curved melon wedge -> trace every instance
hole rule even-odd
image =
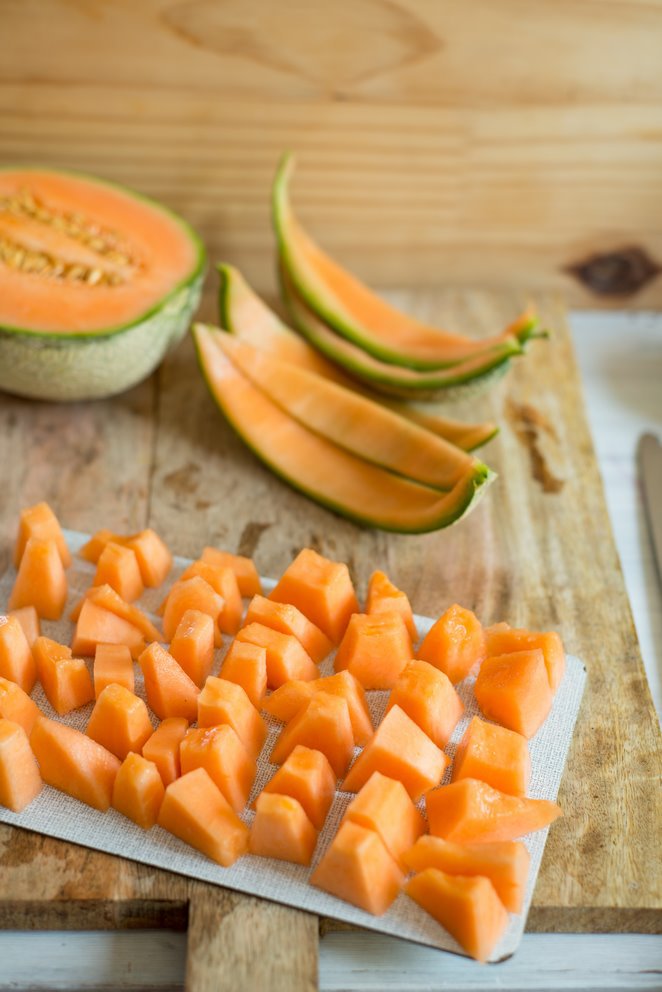
[[[460,334],[439,330],[396,310],[334,261],[311,239],[296,220],[289,198],[289,182],[294,166],[294,157],[288,154],[281,161],[274,180],[272,200],[273,219],[281,261],[297,293],[314,313],[338,333],[382,361],[415,369],[439,369],[451,366],[472,357],[508,347],[513,354],[521,352],[523,342],[533,333],[532,323],[538,323],[530,312],[500,334],[486,339],[472,339]]]
[[[236,432],[263,462],[292,486],[326,507],[359,523],[391,531],[414,533],[436,530],[456,522],[473,508],[496,476],[480,462],[473,462],[450,492],[444,494],[393,474],[361,459],[314,433],[286,414],[240,372],[218,347],[211,332],[202,325],[196,325],[193,332],[201,369],[214,399]]]
[[[372,400],[380,402],[385,407],[436,434],[466,451],[472,451],[494,437],[498,432],[498,426],[492,422],[468,423],[427,411],[421,411],[411,404],[377,394],[343,372],[333,361],[333,355],[329,353],[326,358],[283,323],[249,286],[237,269],[227,263],[218,266],[220,278],[219,304],[221,325],[231,334],[282,359],[325,378]],[[338,339],[342,345],[353,348],[345,339]],[[341,349],[336,360],[341,361],[342,353]],[[321,346],[319,351],[328,351]]]

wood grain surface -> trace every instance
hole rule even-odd
[[[91,0],[5,0],[0,7],[0,29],[7,40],[0,69],[0,162],[36,161],[98,173],[164,199],[200,229],[214,257],[235,262],[258,288],[273,287],[268,190],[280,152],[289,147],[301,153],[294,194],[303,218],[322,243],[371,283],[382,286],[523,285],[562,289],[575,305],[653,307],[662,306],[662,2],[615,0],[339,0],[333,4],[295,0],[142,0],[138,3]]]

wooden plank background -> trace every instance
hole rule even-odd
[[[0,161],[44,161],[99,173],[166,200],[201,230],[213,258],[233,261],[259,289],[273,287],[268,191],[279,153],[289,147],[301,154],[295,196],[303,217],[322,242],[366,279],[379,286],[511,285],[561,289],[574,305],[656,307],[662,306],[662,4],[659,0],[395,0],[112,0],[2,0],[0,7]],[[573,269],[591,260],[584,282]]]

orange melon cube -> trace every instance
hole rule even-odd
[[[37,612],[34,606],[27,606],[16,610],[10,611],[9,616],[13,616],[19,621],[29,645],[32,649],[35,640],[41,635],[40,620]]]
[[[387,849],[403,870],[405,870],[404,855],[427,829],[423,818],[400,781],[386,777],[379,772],[374,772],[347,808],[344,818],[376,832],[381,838]]]
[[[387,711],[397,705],[415,722],[438,747],[443,749],[448,742],[455,727],[464,713],[464,705],[449,679],[444,673],[427,662],[413,659],[404,669],[393,688],[389,697]]]
[[[510,912],[520,913],[523,905],[530,862],[530,855],[525,845],[520,841],[465,844],[457,844],[439,837],[426,835],[419,838],[405,856],[406,867],[418,873],[428,868],[436,868],[450,875],[483,876],[489,878],[505,908]]]
[[[143,651],[138,660],[144,677],[144,682],[148,705],[159,719],[163,720],[169,717],[184,717],[189,723],[195,721],[197,716],[197,703],[200,690],[166,649],[155,641]]]
[[[133,658],[137,658],[145,648],[145,640],[140,630],[125,619],[106,609],[99,606],[90,599],[85,599],[79,615],[72,643],[72,651],[77,655],[94,656],[98,644],[123,644],[128,647]]]
[[[165,793],[165,788],[156,765],[138,753],[130,752],[124,759],[115,779],[112,796],[112,805],[119,812],[145,830],[149,829],[155,825]]]
[[[312,549],[306,548],[301,551],[283,574],[268,598],[276,602],[293,604],[335,644],[339,644],[343,636],[351,615],[359,612],[359,605],[349,572],[346,564],[334,562],[322,556]]]
[[[49,785],[103,812],[107,811],[111,804],[114,781],[120,766],[118,758],[85,734],[71,727],[40,715],[35,722],[30,738],[30,744],[39,764],[42,779]]]
[[[251,702],[256,708],[260,709],[267,689],[267,653],[266,648],[251,643],[234,640],[223,662],[220,674],[221,678],[239,685],[243,688]]]
[[[365,689],[389,689],[393,687],[401,673],[411,659],[411,641],[401,616],[395,612],[375,615],[358,614],[352,615],[335,657],[335,672],[346,669],[358,680]]]
[[[453,766],[452,781],[457,781],[463,778],[479,779],[506,793],[523,796],[527,792],[531,771],[531,764],[527,741],[522,735],[495,724],[487,723],[474,715],[457,748]]]
[[[258,623],[252,623],[239,631],[236,636],[237,640],[254,644],[266,648],[267,683],[270,688],[278,688],[286,682],[293,679],[309,681],[318,677],[319,671],[296,637],[282,633]]]
[[[27,606],[34,606],[40,618],[57,621],[63,613],[67,595],[67,580],[57,544],[54,540],[46,541],[33,537],[28,540],[23,553],[9,601],[9,609],[13,610]]]
[[[347,703],[343,698],[318,691],[309,702],[282,730],[273,748],[270,759],[273,764],[282,764],[298,744],[321,751],[327,758],[337,777],[341,777],[346,771],[354,751],[354,741]]]
[[[41,635],[35,643],[34,652],[39,678],[48,701],[59,715],[63,715],[86,704],[94,699],[93,683],[85,662],[82,658],[73,658],[71,649]]]
[[[187,719],[182,717],[170,717],[163,720],[144,745],[141,754],[149,761],[155,764],[165,787],[181,775],[180,754],[180,745],[186,734],[189,724]]]
[[[486,636],[481,624],[473,612],[454,604],[437,620],[424,639],[416,654],[418,658],[428,662],[445,673],[453,684],[462,681],[474,666],[482,662],[486,653]]]
[[[122,686],[132,693],[134,692],[135,684],[133,661],[129,649],[126,645],[108,644],[97,644],[95,652],[93,670],[93,678],[95,699],[99,697],[102,691],[109,685],[114,683]]]
[[[487,629],[487,657],[506,655],[524,650],[541,649],[551,690],[555,692],[563,678],[565,670],[565,653],[561,639],[557,632],[534,632],[523,629],[504,627],[499,626]]]
[[[96,572],[93,581],[93,585],[98,586],[106,584],[110,585],[125,602],[131,602],[139,598],[145,589],[135,553],[130,549],[120,544],[110,541],[104,548],[98,560]]]
[[[75,623],[79,618],[85,597],[98,606],[125,620],[139,630],[146,639],[153,640],[162,640],[162,634],[149,619],[143,611],[133,604],[125,602],[117,592],[108,583],[100,586],[90,586],[86,592],[85,596],[72,611],[70,617]]]
[[[552,801],[511,796],[493,788],[486,783],[475,779],[462,779],[426,794],[425,801],[430,833],[456,843],[510,841],[547,826],[562,814],[560,807]]]
[[[240,813],[247,803],[257,770],[255,762],[248,752],[232,727],[226,724],[209,727],[203,727],[189,730],[182,741],[180,747],[181,772],[185,774],[197,768],[204,768],[235,812]]]
[[[18,684],[0,676],[0,718],[19,724],[29,734],[40,711],[38,706],[31,698]]]
[[[210,547],[205,547],[200,560],[219,566],[231,568],[235,575],[242,597],[249,597],[263,593],[258,571],[252,559],[241,555],[237,555]]]
[[[320,751],[301,745],[297,745],[264,788],[262,794],[269,793],[290,796],[298,801],[316,830],[322,829],[335,795],[336,776],[326,756]]]
[[[388,777],[400,780],[414,802],[426,791],[438,785],[450,760],[444,752],[434,744],[398,705],[392,707],[354,763],[342,785],[343,791],[357,792],[363,787],[374,772],[378,771]]]
[[[172,556],[170,550],[162,539],[154,530],[147,528],[124,539],[125,546],[133,551],[136,557],[144,586],[149,587],[157,587],[164,582],[172,567]]]
[[[175,635],[176,630],[184,615],[189,610],[194,609],[207,614],[211,617],[214,623],[215,639],[215,645],[220,648],[222,641],[218,620],[224,606],[223,599],[209,584],[202,576],[194,576],[189,579],[177,581],[172,587],[165,602],[163,617],[163,627],[166,640],[170,642]]]
[[[44,541],[54,541],[56,545],[62,564],[66,569],[71,563],[71,556],[59,522],[53,511],[46,502],[42,502],[32,507],[24,509],[20,514],[18,531],[14,553],[14,565],[18,570],[28,540],[34,538]]]
[[[195,610],[187,610],[183,615],[177,627],[169,648],[170,653],[180,666],[198,687],[202,686],[212,670],[214,662],[214,621],[208,614]]]
[[[195,561],[181,575],[180,582],[196,576],[202,577],[223,600],[223,606],[218,616],[218,626],[220,631],[224,633],[235,634],[241,625],[243,610],[242,599],[234,572],[230,568],[217,566],[207,562]]]
[[[107,544],[112,541],[118,543],[122,542],[122,537],[107,529],[103,528],[93,534],[91,538],[79,549],[78,555],[85,560],[93,564],[97,563],[100,556]]]
[[[374,731],[363,687],[357,679],[348,671],[341,671],[331,676],[320,678],[311,683],[315,692],[321,691],[344,698],[347,703],[355,744],[363,747],[372,736]]]
[[[0,805],[18,813],[31,803],[41,791],[43,785],[37,762],[30,745],[27,733],[23,726],[5,718],[0,718]]]
[[[478,674],[474,688],[475,697],[484,715],[489,719],[527,738],[533,737],[545,721],[552,707],[553,697],[549,684],[543,653],[540,649],[490,657],[484,661]]]
[[[398,896],[404,881],[404,875],[377,833],[351,821],[344,821],[311,877],[311,884],[374,915],[382,915]]]
[[[317,832],[299,802],[293,797],[270,792],[264,792],[257,797],[255,817],[250,831],[249,852],[258,856],[283,860],[303,865],[310,865],[317,842]]]
[[[158,818],[159,825],[222,866],[228,867],[246,852],[248,847],[249,829],[238,817],[204,768],[197,768],[168,785]]]
[[[315,693],[316,679],[308,682],[297,679],[293,679],[284,683],[263,700],[262,709],[278,720],[287,723],[308,703]]]
[[[122,685],[112,683],[102,691],[97,699],[86,728],[87,735],[122,760],[132,751],[140,753],[145,743],[154,732],[145,702]]]
[[[28,693],[33,689],[37,676],[37,669],[32,650],[19,620],[16,616],[11,615],[7,616],[0,614],[0,676],[14,682]]]
[[[318,665],[333,650],[333,645],[329,638],[299,610],[294,605],[274,602],[260,595],[255,595],[249,604],[244,624],[259,623],[272,629],[296,637],[313,662]]]
[[[374,571],[371,576],[369,582],[365,613],[371,615],[376,615],[392,613],[399,613],[406,627],[412,642],[417,641],[418,635],[411,606],[407,595],[393,584],[383,571]]]
[[[481,962],[487,961],[507,927],[508,915],[489,879],[485,877],[449,875],[435,868],[429,868],[415,876],[406,883],[405,890],[409,896],[438,921],[470,956]]]
[[[198,698],[198,727],[211,727],[221,724],[229,724],[242,742],[251,758],[257,759],[266,738],[267,730],[266,724],[240,685],[221,678],[209,676]]]

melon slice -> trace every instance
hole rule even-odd
[[[494,627],[486,631],[487,636],[486,651],[488,657],[508,654],[524,650],[531,650],[540,649],[543,653],[543,658],[552,692],[555,692],[562,680],[565,670],[565,652],[559,635],[555,632],[535,632],[523,629],[506,627],[498,629]]]
[[[14,610],[10,611],[9,616],[14,616],[20,623],[26,638],[31,648],[33,647],[35,641],[41,634],[40,620],[37,612],[34,606],[27,606]]]
[[[224,633],[235,634],[240,627],[243,611],[243,605],[241,595],[235,574],[230,567],[217,565],[209,562],[195,561],[180,575],[180,582],[195,576],[201,576],[223,600],[223,606],[217,618],[219,630]]]
[[[0,716],[0,805],[18,813],[31,803],[41,791],[43,784],[36,759],[31,748],[25,728],[21,725]]]
[[[93,656],[99,644],[122,644],[128,647],[133,658],[137,658],[145,648],[145,641],[141,630],[122,617],[98,605],[91,599],[84,599],[77,622],[72,645],[73,652],[78,655]]]
[[[72,621],[77,622],[85,599],[125,620],[140,631],[147,640],[160,640],[163,636],[142,610],[133,604],[126,602],[108,583],[98,586],[92,586],[87,589],[84,596],[73,609],[70,615]]]
[[[9,610],[30,606],[34,606],[40,618],[57,621],[63,613],[67,595],[67,580],[56,541],[36,538],[29,538],[25,546],[9,601]]]
[[[107,811],[111,804],[114,781],[121,763],[116,756],[81,732],[64,724],[39,716],[30,735],[30,744],[38,762],[42,778],[49,785],[103,812]]]
[[[22,688],[25,692],[30,693],[35,683],[37,676],[37,668],[31,647],[26,638],[22,625],[16,616],[0,614],[0,676],[14,682]]]
[[[258,709],[262,707],[267,688],[267,648],[253,643],[240,641],[235,639],[223,661],[220,673],[222,679],[236,683],[242,687],[253,705]]]
[[[462,681],[474,666],[482,662],[486,653],[486,637],[480,622],[473,612],[458,605],[454,604],[437,620],[425,637],[417,652],[417,657],[429,663],[444,672],[453,684]]]
[[[466,778],[442,787],[426,794],[426,811],[431,834],[459,843],[510,841],[547,826],[562,814],[560,807],[553,801],[511,796],[500,791],[479,780]]]
[[[98,698],[103,691],[108,685],[115,684],[122,686],[132,693],[134,692],[135,682],[133,662],[130,651],[126,645],[98,644],[95,652],[93,670],[93,680],[95,697]]]
[[[310,883],[374,915],[381,915],[388,909],[400,892],[404,881],[404,875],[377,833],[351,821],[344,821],[310,879]]]
[[[370,690],[391,689],[412,657],[410,637],[401,615],[396,612],[371,615],[355,613],[351,618],[335,657],[334,665],[337,672],[347,669],[365,689]]]
[[[63,715],[90,702],[95,698],[93,684],[84,659],[72,657],[71,649],[41,635],[35,643],[34,652],[39,678],[48,701],[59,715]]]
[[[242,598],[262,594],[262,587],[258,571],[252,559],[245,556],[234,554],[211,547],[205,547],[200,560],[224,567],[230,567],[235,575]]]
[[[464,713],[464,705],[446,674],[424,661],[412,660],[405,668],[398,678],[389,696],[387,712],[396,704],[413,720],[438,747],[443,749],[448,742],[455,727]]]
[[[515,732],[494,724],[486,722],[474,715],[456,751],[453,766],[452,781],[457,781],[463,778],[479,779],[499,790],[517,796],[526,796],[531,772],[531,762],[526,738]]]
[[[282,633],[260,623],[252,623],[237,632],[237,641],[249,643],[265,649],[266,653],[267,683],[270,688],[277,688],[293,679],[308,681],[315,679],[319,673],[317,668],[297,638],[292,635]]]
[[[275,764],[282,764],[298,744],[321,751],[327,758],[338,779],[344,775],[352,757],[354,748],[354,741],[347,703],[343,698],[323,692],[317,692],[310,701],[283,729],[271,752],[270,761]]]
[[[533,737],[545,721],[551,709],[553,699],[542,650],[537,648],[489,658],[482,664],[475,683],[474,691],[477,702],[486,717],[528,738]]]
[[[374,615],[388,613],[397,613],[401,616],[413,643],[417,640],[418,636],[409,599],[406,594],[395,586],[384,572],[378,570],[372,573],[369,582],[365,613],[369,615]]]
[[[141,574],[135,553],[129,548],[111,541],[107,543],[99,558],[93,584],[99,586],[108,584],[125,602],[131,602],[137,599],[142,595],[144,588]]]
[[[140,654],[138,661],[143,673],[146,697],[149,706],[158,718],[163,720],[169,717],[184,717],[190,722],[196,721],[197,713],[197,703],[200,690],[165,648],[155,641]]]
[[[359,612],[358,602],[348,567],[343,563],[332,561],[310,548],[303,548],[289,565],[270,594],[269,599],[276,602],[292,604],[327,635],[333,644],[338,644],[342,639],[351,615]]]
[[[28,539],[33,538],[49,541],[55,541],[63,565],[66,569],[71,563],[71,555],[66,543],[59,521],[50,506],[45,501],[23,510],[22,509],[19,520],[19,528],[14,551],[14,565],[18,570]]]
[[[168,717],[162,721],[143,746],[142,755],[156,766],[165,787],[181,775],[180,756],[180,745],[184,738],[189,726],[188,720],[183,717]]]
[[[256,812],[250,834],[249,849],[252,854],[263,857],[283,860],[303,865],[309,865],[312,859],[317,841],[317,832],[300,803],[293,797],[270,792],[264,792],[258,796],[255,804]]]
[[[387,777],[375,771],[347,808],[344,819],[357,823],[378,833],[392,857],[396,860],[402,869],[406,870],[404,855],[426,830],[426,824],[401,782]]]
[[[180,745],[181,773],[185,774],[199,767],[204,768],[236,813],[240,813],[247,803],[257,770],[255,762],[234,730],[228,723],[215,726],[189,729]]]
[[[198,610],[187,610],[182,616],[169,647],[170,654],[198,687],[202,687],[206,679],[211,673],[214,662],[214,621],[209,615]]]
[[[262,794],[273,792],[282,795],[290,796],[298,801],[316,830],[322,829],[335,795],[336,776],[327,758],[321,751],[301,745],[297,745],[265,786]]]
[[[306,652],[316,665],[323,661],[334,647],[332,641],[294,605],[276,602],[257,594],[249,604],[244,621],[245,626],[255,623],[259,623],[272,629],[296,637]]]
[[[102,691],[97,699],[86,728],[87,735],[122,760],[131,752],[140,753],[144,745],[153,733],[153,727],[144,701],[123,686],[116,684],[110,684]]]
[[[229,724],[238,736],[252,759],[257,759],[266,738],[267,730],[266,724],[240,685],[221,678],[209,676],[198,698],[198,727],[213,727],[220,724]]]
[[[36,719],[40,713],[39,707],[19,685],[5,678],[0,677],[0,717],[9,721],[21,725],[29,735]]]
[[[220,647],[222,643],[222,639],[218,621],[224,607],[224,600],[209,584],[202,576],[197,575],[187,579],[177,581],[172,587],[163,605],[163,622],[164,634],[167,641],[171,641],[182,618],[188,610],[194,609],[209,615],[214,622],[215,640],[215,646]]]
[[[139,754],[131,751],[126,757],[117,773],[113,787],[112,804],[115,809],[144,829],[149,829],[155,825],[165,793],[165,788],[156,765]]]

